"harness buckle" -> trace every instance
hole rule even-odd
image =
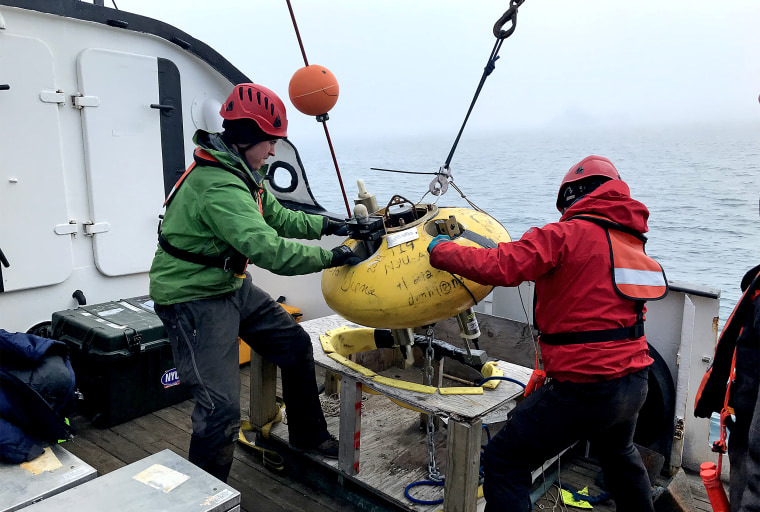
[[[222,268],[224,272],[228,272],[234,269],[232,267],[234,264],[232,256],[227,256],[224,260]]]
[[[716,440],[711,447],[711,451],[715,452],[716,453],[725,454],[727,451],[726,443],[722,440]]]

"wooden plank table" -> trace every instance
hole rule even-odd
[[[501,413],[514,407],[516,398],[523,393],[522,387],[509,381],[501,381],[495,389],[485,389],[483,395],[442,395],[437,391],[432,394],[407,390],[380,383],[330,358],[324,353],[319,336],[342,326],[361,327],[336,315],[305,321],[301,325],[311,337],[315,363],[329,372],[340,375],[339,456],[336,467],[344,476],[371,486],[373,480],[360,463],[362,411],[362,386],[426,413],[433,414],[447,422],[446,457],[443,511],[448,512],[475,512],[477,508],[477,496],[483,417],[497,410]],[[251,390],[258,389],[259,393],[251,392],[250,419],[254,426],[263,426],[276,415],[275,396],[276,368],[252,353],[251,368]],[[501,361],[497,364],[506,376],[527,384],[532,369]],[[272,428],[271,435],[287,437],[286,428],[279,426]],[[392,493],[398,498],[399,490],[375,489],[381,493]],[[395,425],[389,424],[386,428],[393,429]],[[377,464],[371,465],[377,472]],[[400,499],[404,499],[402,487]],[[436,506],[431,510],[441,510]]]

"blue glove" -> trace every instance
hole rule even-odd
[[[432,252],[433,248],[437,245],[442,242],[449,242],[453,240],[447,235],[439,235],[435,237],[431,240],[431,241],[427,248],[427,250],[430,254]]]

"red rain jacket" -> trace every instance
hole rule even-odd
[[[643,204],[631,198],[628,186],[622,181],[612,179],[570,207],[562,216],[559,222],[528,230],[519,241],[499,244],[496,249],[464,247],[454,243],[439,243],[431,253],[430,260],[434,267],[449,271],[479,283],[497,286],[516,286],[525,281],[535,281],[537,298],[535,316],[542,333],[579,332],[632,326],[636,321],[635,302],[622,297],[614,290],[611,272],[610,249],[603,227],[581,219],[565,220],[582,213],[598,214],[641,233],[647,232],[648,210]],[[549,377],[575,382],[591,382],[616,378],[649,366],[653,361],[649,356],[646,338],[580,344],[556,345],[540,344],[545,371]]]

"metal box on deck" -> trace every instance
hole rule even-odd
[[[29,463],[19,464],[8,464],[0,463],[0,512],[10,512],[18,510],[72,488],[93,479],[97,476],[97,471],[80,459],[70,453],[59,445],[53,445],[41,456]]]
[[[169,512],[233,512],[239,510],[240,492],[207,473],[170,450],[164,450],[155,454],[24,509],[24,512],[100,512],[114,510],[121,512],[156,511]]]
[[[190,390],[180,385],[170,344],[161,321],[151,308],[153,304],[149,297],[144,296],[57,312],[52,315],[52,337],[65,342],[70,347],[70,355],[78,387],[83,396],[81,411],[92,417],[93,424],[98,427],[109,427],[190,398]]]

